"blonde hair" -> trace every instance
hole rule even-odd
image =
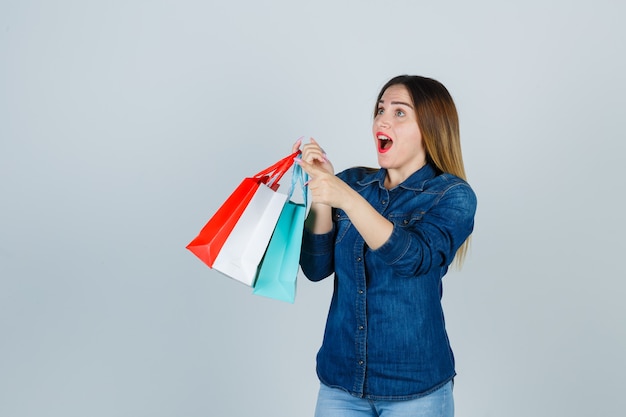
[[[427,161],[433,164],[439,171],[452,174],[462,179],[467,180],[462,156],[458,115],[453,99],[444,85],[434,79],[418,76],[402,75],[393,78],[386,83],[380,91],[376,104],[378,103],[386,89],[394,85],[403,85],[411,95],[427,157]],[[458,249],[453,262],[456,267],[461,268],[466,257],[470,244],[471,234]],[[379,106],[375,105],[375,115]]]

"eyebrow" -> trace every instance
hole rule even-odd
[[[410,104],[405,102],[399,101],[391,101],[390,105],[403,105],[408,107],[412,109],[413,109],[413,106]],[[384,104],[384,100],[380,99],[382,100],[379,100],[379,104]]]

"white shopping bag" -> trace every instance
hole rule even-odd
[[[271,238],[281,212],[287,200],[288,195],[274,191],[265,184],[261,184],[233,229],[216,258],[213,265],[214,269],[253,288],[257,275],[257,271]]]

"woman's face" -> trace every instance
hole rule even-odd
[[[373,133],[377,150],[378,164],[389,171],[396,171],[404,179],[426,164],[426,154],[411,97],[408,91],[404,85],[399,84],[391,86],[385,90],[379,102],[373,124]]]

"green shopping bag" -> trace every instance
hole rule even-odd
[[[295,164],[293,170],[291,187],[289,193],[289,200],[284,206],[259,269],[258,277],[254,286],[253,294],[260,295],[271,298],[292,303],[295,301],[296,285],[300,256],[304,224],[307,208],[307,190],[305,184],[308,178],[299,165]],[[291,197],[297,183],[300,183],[304,200],[302,204],[291,201]]]

